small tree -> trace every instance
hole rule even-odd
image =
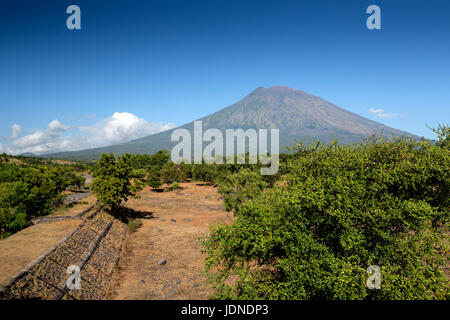
[[[166,150],[161,150],[154,154],[150,157],[150,165],[152,166],[156,166],[158,169],[159,171],[170,159],[170,153]]]
[[[185,172],[174,163],[172,162],[167,162],[162,168],[160,172],[161,176],[161,178],[164,183],[171,184],[176,181],[181,182],[186,180],[186,176]]]
[[[153,188],[153,190],[159,189],[161,186],[162,185],[161,180],[160,173],[157,166],[152,166],[149,171],[148,173],[147,182],[149,186]]]
[[[132,157],[133,156],[127,153],[116,160],[113,154],[103,154],[94,171],[94,175],[95,179],[92,183],[92,190],[96,195],[99,202],[110,208],[112,212],[117,212],[121,206],[123,201],[127,201],[131,197],[135,197],[137,192],[143,187],[137,180],[135,184],[131,182],[137,178],[133,177]]]

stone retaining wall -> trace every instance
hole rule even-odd
[[[19,272],[7,285],[0,289],[0,299],[30,299],[71,300],[75,299],[80,300],[103,299],[114,269],[118,262],[127,231],[126,225],[97,209],[96,211],[83,217],[84,221],[70,234],[54,247],[33,261],[24,269]],[[72,265],[80,267],[81,283],[81,289],[68,289],[66,283],[71,274],[67,273],[67,268]]]
[[[31,225],[35,225],[41,223],[56,221],[69,220],[78,220],[85,217],[86,216],[88,216],[88,213],[97,207],[97,212],[102,208],[98,207],[98,202],[90,207],[84,210],[80,213],[76,215],[72,216],[50,216],[38,217],[31,220]]]

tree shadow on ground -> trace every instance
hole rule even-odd
[[[215,183],[211,182],[204,182],[200,183],[196,183],[196,186],[215,186]]]
[[[76,206],[82,205],[86,205],[89,204],[88,202],[84,201],[79,201],[77,202],[73,202],[66,204],[63,203],[61,206],[61,207],[65,207],[66,209],[70,209]]]
[[[164,190],[164,192],[180,191],[184,190],[185,188],[181,186],[177,187],[178,188],[174,188],[170,186],[168,188],[167,186]]]
[[[136,210],[130,208],[124,207],[122,207],[110,212],[113,216],[125,223],[127,223],[131,220],[136,219],[154,219],[155,217],[153,212],[144,211]]]

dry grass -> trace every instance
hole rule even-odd
[[[146,219],[141,219],[143,225],[135,232],[129,235],[117,269],[114,274],[112,284],[107,295],[107,299],[207,299],[211,296],[212,292],[202,273],[203,269],[204,257],[200,252],[200,245],[197,239],[209,231],[209,226],[221,222],[228,223],[233,220],[224,210],[215,188],[210,186],[199,186],[195,183],[181,183],[182,190],[166,192],[154,192],[147,188],[140,193],[141,199],[129,200],[127,207],[138,212],[154,213]],[[160,266],[158,262],[164,259],[168,262]],[[175,218],[176,222],[170,221]]]
[[[141,199],[130,200],[127,205],[131,219],[139,219],[143,225],[134,232],[129,234],[125,243],[118,268],[114,271],[110,287],[105,298],[112,299],[208,299],[213,293],[203,274],[204,258],[200,251],[200,245],[197,239],[208,232],[211,225],[218,223],[231,223],[233,217],[225,212],[215,188],[211,186],[202,186],[195,183],[181,183],[182,189],[168,192],[153,192],[148,186],[140,193]],[[79,224],[82,220],[67,220],[39,224],[23,230],[0,242],[0,285],[5,283],[21,269],[55,245]],[[90,196],[71,208],[57,211],[54,215],[74,216],[95,202],[95,196]],[[164,259],[168,262],[164,266],[157,263]]]
[[[23,165],[24,163],[24,162],[18,159],[14,158],[8,158],[8,162],[11,163],[13,163],[17,165]]]
[[[81,222],[81,220],[68,220],[66,221],[61,221],[38,224],[23,230],[5,239],[0,241],[0,285],[6,284],[10,278],[14,276],[18,272],[25,267],[33,260],[41,255],[54,246],[65,236],[77,227]]]
[[[96,203],[97,199],[95,195],[89,195],[88,197],[84,198],[77,202],[67,206],[63,206],[54,211],[50,216],[75,216],[80,213],[84,210],[90,207]]]

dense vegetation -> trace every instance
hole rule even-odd
[[[226,208],[236,212],[237,220],[231,225],[216,225],[203,241],[207,274],[217,291],[217,298],[228,299],[450,299],[449,283],[441,268],[447,263],[448,226],[450,193],[448,129],[442,127],[438,131],[441,135],[437,145],[400,138],[393,141],[373,138],[356,145],[341,146],[336,143],[329,144],[297,145],[294,154],[287,159],[287,173],[274,187],[261,192],[261,180],[244,170],[219,183],[219,191],[223,192]],[[366,289],[367,269],[370,265],[378,265],[381,270],[381,290]]]
[[[7,155],[0,156],[0,236],[6,236],[24,227],[32,216],[47,214],[62,200],[61,191],[69,186],[83,183],[77,172],[91,170],[94,176],[92,188],[100,202],[111,209],[111,213],[119,213],[122,205],[146,185],[160,191],[164,183],[166,191],[178,189],[184,181],[201,181],[216,185],[223,198],[225,210],[234,212],[236,219],[233,224],[213,226],[208,236],[202,239],[203,250],[206,254],[206,273],[216,290],[216,297],[220,299],[450,299],[449,279],[443,272],[443,267],[448,265],[448,237],[450,194],[450,157],[449,130],[447,126],[439,126],[435,131],[439,139],[435,144],[403,137],[390,140],[373,137],[354,145],[298,143],[289,154],[280,154],[280,171],[274,176],[260,176],[260,164],[176,164],[171,162],[168,151],[161,151],[153,155],[122,155],[106,154],[94,165],[58,165],[51,161],[35,159],[26,159],[13,163]],[[367,268],[372,265],[379,266],[381,271],[381,290],[366,288]],[[141,221],[129,219],[130,230],[135,230],[141,225]]]
[[[238,215],[242,206],[250,200],[259,196],[263,191],[266,185],[259,173],[244,167],[243,169],[235,173],[225,176],[219,181],[218,192],[224,196],[224,206],[227,211],[233,211],[235,215]]]
[[[434,145],[426,141],[419,142],[406,137],[389,140],[373,137],[361,143],[352,145],[340,145],[336,142],[329,144],[298,144],[291,154],[281,156],[279,174],[267,177],[259,174],[260,164],[253,165],[177,164],[170,162],[165,152],[158,153],[161,160],[157,166],[152,160],[137,161],[147,173],[147,184],[158,190],[164,182],[170,186],[165,190],[173,190],[181,182],[189,180],[209,182],[218,185],[218,190],[223,196],[225,209],[234,212],[237,219],[233,224],[214,226],[208,236],[203,239],[203,250],[207,254],[206,272],[220,299],[450,299],[449,281],[443,271],[448,259],[448,228],[450,189],[449,165],[450,156],[447,127],[439,127],[436,131],[440,140]],[[380,266],[383,289],[370,291],[366,286],[367,268],[372,265]]]
[[[3,154],[0,159],[0,239],[8,236],[24,228],[29,220],[33,217],[49,214],[53,208],[61,204],[65,197],[60,193],[70,186],[80,186],[84,185],[84,178],[79,173],[83,168],[77,166],[65,165],[59,165],[47,160],[40,160],[35,158],[19,157],[13,157]]]

